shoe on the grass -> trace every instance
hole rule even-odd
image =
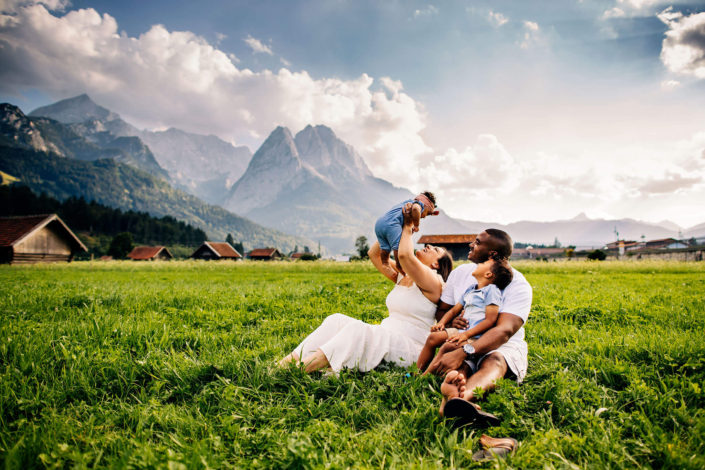
[[[472,459],[475,461],[480,461],[489,460],[497,458],[503,458],[515,452],[519,445],[517,440],[509,437],[501,438],[494,438],[483,434],[480,439],[480,443],[483,449],[473,454]]]
[[[498,426],[500,423],[500,419],[492,414],[481,410],[475,405],[468,401],[458,398],[452,398],[445,405],[443,415],[449,419],[454,419],[454,427],[460,427],[470,425],[474,427],[483,428],[493,426]]]

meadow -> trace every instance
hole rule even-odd
[[[65,265],[0,266],[0,463],[6,468],[162,467],[167,468],[469,468],[705,468],[705,263],[619,262],[515,263],[534,287],[533,309],[525,330],[529,347],[529,372],[523,385],[501,380],[496,392],[488,395],[482,406],[502,418],[502,426],[486,431],[493,436],[513,436],[521,442],[518,452],[506,460],[477,464],[470,460],[482,432],[471,429],[454,430],[438,414],[440,379],[416,376],[415,370],[390,366],[365,374],[345,370],[340,376],[306,375],[296,368],[278,369],[273,365],[330,313],[342,312],[369,322],[379,322],[386,314],[384,299],[390,288],[368,263],[227,263],[186,261],[165,263],[77,262]]]

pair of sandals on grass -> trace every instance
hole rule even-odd
[[[452,398],[446,404],[444,410],[444,416],[449,419],[453,419],[454,427],[470,426],[482,428],[496,426],[500,425],[500,420],[493,414],[483,411],[476,405],[460,398]],[[496,458],[501,458],[513,453],[518,447],[518,440],[511,438],[495,438],[483,434],[480,439],[481,450],[472,455],[473,460],[480,461]]]

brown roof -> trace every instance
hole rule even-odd
[[[148,260],[153,258],[157,256],[162,250],[166,250],[169,255],[171,255],[165,247],[161,246],[137,246],[126,256],[134,260]]]
[[[476,238],[476,234],[449,234],[447,235],[425,235],[420,238],[417,243],[422,244],[468,244],[473,242]]]
[[[249,254],[250,257],[256,256],[259,257],[270,257],[274,255],[274,254],[279,252],[276,248],[256,248],[258,249],[253,249]]]
[[[56,214],[43,215],[0,217],[0,246],[7,247],[15,245],[25,238],[33,232],[44,227],[54,221],[58,222],[66,231],[74,241],[78,247],[84,251],[87,251],[86,247]]]
[[[243,256],[228,243],[226,242],[206,242],[213,250],[215,253],[221,257],[232,258],[240,258]]]
[[[304,254],[305,253],[300,253],[299,252],[291,254],[290,258],[295,259],[301,258]]]

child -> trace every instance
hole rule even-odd
[[[466,341],[471,342],[489,329],[494,326],[497,320],[501,301],[501,291],[511,282],[513,275],[511,269],[505,260],[490,259],[485,262],[478,264],[472,274],[477,279],[477,283],[466,290],[461,301],[446,312],[439,322],[431,327],[431,331],[417,361],[418,370],[424,370],[433,358],[436,348],[443,344],[446,340],[462,344]],[[468,327],[461,332],[454,328],[446,328],[445,325],[449,323],[464,309],[464,316],[468,321]],[[423,374],[431,372],[430,366]]]
[[[398,247],[401,237],[403,223],[404,219],[403,212],[404,206],[408,203],[413,203],[411,213],[414,232],[418,231],[420,219],[430,215],[438,215],[439,212],[435,209],[435,204],[436,200],[433,193],[427,191],[418,195],[412,200],[407,200],[395,206],[376,221],[375,228],[375,233],[381,248],[381,260],[383,264],[388,265],[389,263],[390,252],[394,250],[394,257],[396,261],[397,271],[403,274],[398,258]]]

